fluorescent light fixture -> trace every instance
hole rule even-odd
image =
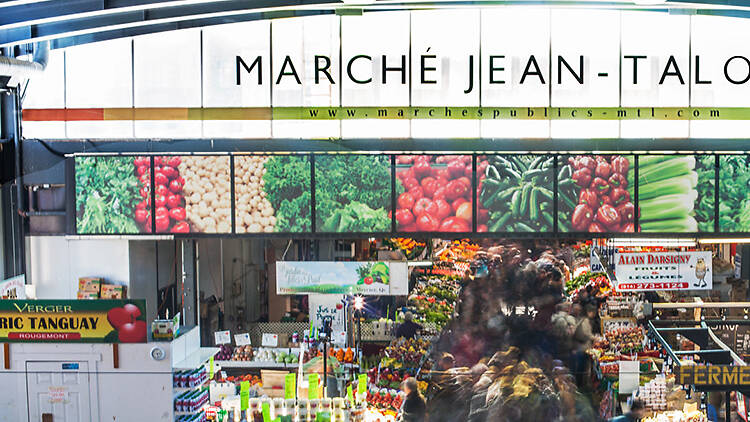
[[[607,246],[622,247],[656,246],[671,247],[692,247],[696,245],[696,241],[693,239],[671,238],[613,238],[606,241]]]
[[[411,262],[407,262],[407,266],[412,267],[429,267],[433,265],[434,264],[430,261],[409,261]]]
[[[735,243],[750,243],[750,238],[708,238],[704,239],[698,239],[698,242],[702,244],[712,244]]]
[[[344,4],[351,5],[366,5],[375,3],[375,0],[341,0]]]

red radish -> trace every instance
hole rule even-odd
[[[186,217],[186,212],[185,208],[179,207],[175,207],[177,208],[172,208],[169,212],[169,216],[174,220],[179,221],[184,220]]]
[[[180,181],[181,177],[178,177],[170,182],[169,186],[169,190],[174,193],[180,193],[182,189],[184,184],[185,183]]]
[[[169,180],[167,176],[161,171],[155,173],[155,179],[156,185],[162,185],[166,186],[169,182]]]
[[[160,184],[158,186],[157,184],[155,191],[156,195],[163,195],[165,196],[169,194],[169,191],[166,185]]]
[[[182,197],[179,195],[173,194],[169,194],[166,200],[166,204],[167,208],[171,209],[182,206]]]
[[[171,231],[174,233],[189,233],[190,229],[188,223],[184,221],[179,222],[173,226]]]
[[[166,202],[166,196],[157,194],[155,197],[155,203],[156,207],[161,207],[165,206]]]

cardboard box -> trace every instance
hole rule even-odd
[[[80,299],[99,299],[99,294],[95,292],[83,292],[79,291],[77,294],[77,298]]]
[[[126,297],[126,286],[107,284],[102,284],[101,286],[100,297],[103,299],[122,299]]]
[[[79,292],[95,292],[99,294],[102,282],[102,279],[98,277],[83,277],[79,279]]]

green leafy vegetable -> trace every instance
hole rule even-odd
[[[387,232],[391,230],[391,219],[388,215],[391,203],[391,168],[389,156],[361,155],[329,155],[316,157],[316,207],[317,231],[324,232]]]
[[[263,177],[264,183],[264,190],[270,203],[276,211],[276,224],[275,231],[280,232],[311,232],[311,187],[310,182],[311,170],[308,156],[277,156],[269,159],[265,166],[266,173]]]
[[[84,234],[129,234],[138,233],[139,229],[134,219],[134,206],[142,199],[139,194],[139,181],[135,175],[132,157],[77,157],[75,161],[76,169],[76,225],[77,233]]]
[[[746,155],[720,156],[720,174],[719,229],[723,232],[745,232],[750,231],[750,189],[750,161]]]

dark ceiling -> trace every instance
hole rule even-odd
[[[506,1],[477,0],[473,1],[447,0],[442,1],[376,0],[89,0],[0,0],[0,47],[22,47],[37,41],[50,40],[52,48],[60,48],[74,45],[157,32],[255,20],[323,14],[356,14],[373,11],[473,7],[489,7],[513,5],[537,5],[598,8],[648,10],[679,14],[703,14],[742,17],[750,17],[750,2],[742,0],[698,0],[694,1],[672,0],[598,1],[528,1],[524,0]]]

